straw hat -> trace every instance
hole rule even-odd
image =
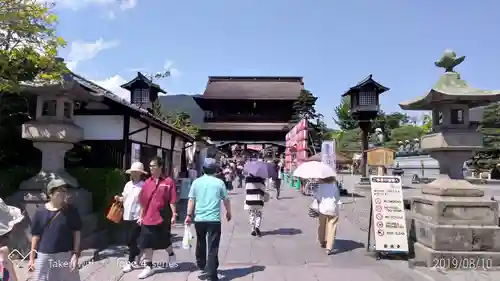
[[[2,236],[10,232],[16,224],[22,221],[24,217],[20,209],[12,206],[7,205],[0,197],[0,236]]]
[[[148,174],[147,173],[144,169],[144,167],[143,163],[139,162],[135,162],[131,164],[131,168],[127,170],[126,171],[127,174],[130,174],[132,172],[140,172],[144,174]]]

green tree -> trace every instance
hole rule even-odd
[[[297,101],[294,102],[293,107],[293,111],[294,113],[292,118],[294,122],[298,122],[303,119],[307,119],[309,131],[308,149],[310,154],[316,153],[320,151],[321,142],[328,138],[328,129],[326,125],[322,120],[323,116],[317,112],[315,108],[316,102],[318,98],[313,95],[310,91],[304,89],[301,92]]]
[[[0,92],[7,93],[15,93],[20,91],[20,85],[24,82],[30,82],[45,83],[61,79],[62,75],[67,69],[63,61],[56,58],[58,48],[66,45],[64,40],[56,35],[57,16],[52,11],[53,5],[41,4],[35,0],[2,0],[0,3]]]
[[[390,134],[391,136],[391,140],[387,142],[386,142],[384,146],[387,147],[394,149],[398,149],[398,142],[407,140],[420,139],[420,138],[424,133],[424,131],[422,127],[409,124],[407,124],[391,130]]]
[[[342,130],[350,130],[354,129],[358,127],[358,123],[353,119],[350,113],[350,98],[351,97],[347,96],[341,99],[341,103],[334,110],[334,112],[336,117],[333,118],[336,125]]]
[[[484,134],[483,140],[483,144],[486,150],[500,150],[500,103],[494,103],[484,107],[483,118],[480,124],[479,131]]]
[[[427,134],[432,132],[432,125],[433,125],[431,116],[426,114],[427,115],[424,115],[422,123],[422,128],[424,133]]]
[[[294,102],[293,107],[293,111],[294,113],[292,118],[294,122],[298,122],[303,119],[314,120],[320,116],[315,109],[315,105],[318,98],[313,95],[310,91],[303,89],[300,94],[297,101]]]

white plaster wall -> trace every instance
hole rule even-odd
[[[182,151],[184,148],[184,141],[179,139],[180,138],[176,138],[175,140],[174,149],[176,151]]]
[[[161,140],[161,131],[158,129],[151,127],[148,130],[147,143],[154,146],[160,146]]]
[[[75,115],[73,119],[74,123],[82,128],[84,132],[84,140],[123,140],[124,117],[120,115]]]
[[[130,122],[129,131],[131,133],[134,131],[147,127],[147,124],[144,123],[134,118],[130,118]],[[146,130],[144,130],[134,134],[129,137],[131,140],[140,142],[145,143],[146,143],[146,134],[147,134]]]
[[[162,132],[162,140],[161,147],[162,147],[169,150],[171,149],[171,134],[167,132],[163,131],[165,132]]]

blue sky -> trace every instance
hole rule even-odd
[[[457,69],[473,88],[500,89],[500,16],[500,2],[494,0],[472,1],[353,0],[349,1],[323,0],[308,1],[302,0],[212,0],[182,1],[160,0],[58,0],[57,13],[60,17],[59,32],[68,42],[68,47],[60,51],[76,72],[122,95],[126,94],[116,86],[134,76],[137,69],[149,73],[160,71],[166,67],[172,70],[173,76],[160,82],[169,93],[202,93],[209,75],[240,75],[303,76],[306,88],[319,97],[317,108],[325,117],[325,122],[333,127],[333,109],[339,102],[341,93],[371,73],[377,81],[392,89],[382,95],[382,108],[388,112],[401,111],[397,103],[422,94],[429,90],[443,72],[433,65],[447,47],[468,58]],[[422,113],[410,112],[417,116]]]

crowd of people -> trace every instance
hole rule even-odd
[[[245,162],[227,161],[221,165],[213,158],[206,158],[203,163],[202,175],[193,181],[190,188],[186,217],[184,223],[188,225],[194,224],[196,243],[195,257],[198,268],[203,271],[209,281],[218,281],[217,270],[219,265],[218,252],[221,236],[222,204],[225,211],[224,217],[229,222],[232,218],[232,209],[228,193],[232,188],[245,188],[244,209],[248,210],[249,235],[260,237],[264,206],[270,197],[267,190],[274,188],[279,199],[284,166],[282,161],[266,163],[277,172],[268,178],[245,172]],[[125,185],[122,193],[115,196],[114,200],[123,204],[123,217],[121,222],[127,234],[128,256],[128,263],[123,266],[123,272],[129,272],[137,268],[143,268],[137,278],[144,279],[154,274],[153,261],[153,250],[165,250],[168,254],[168,259],[164,264],[171,268],[177,268],[176,258],[171,239],[171,226],[176,222],[177,214],[176,206],[177,194],[175,180],[162,174],[164,163],[160,157],[154,157],[149,163],[149,174],[140,162],[133,163],[126,173],[130,175],[130,180]],[[29,269],[34,272],[33,281],[80,281],[78,270],[78,259],[80,255],[80,235],[82,223],[79,213],[67,200],[67,185],[62,179],[54,179],[47,186],[48,202],[37,210],[31,223],[32,240],[29,261]],[[328,254],[332,253],[338,218],[339,193],[334,177],[320,180],[310,210],[318,220],[318,240],[321,247],[326,248]],[[6,245],[4,239],[14,224],[22,220],[22,215],[14,216],[10,208],[1,201],[0,206],[4,216],[8,210],[11,214],[4,226],[10,226],[0,238],[1,246]],[[52,266],[54,261],[69,265],[65,267]]]

